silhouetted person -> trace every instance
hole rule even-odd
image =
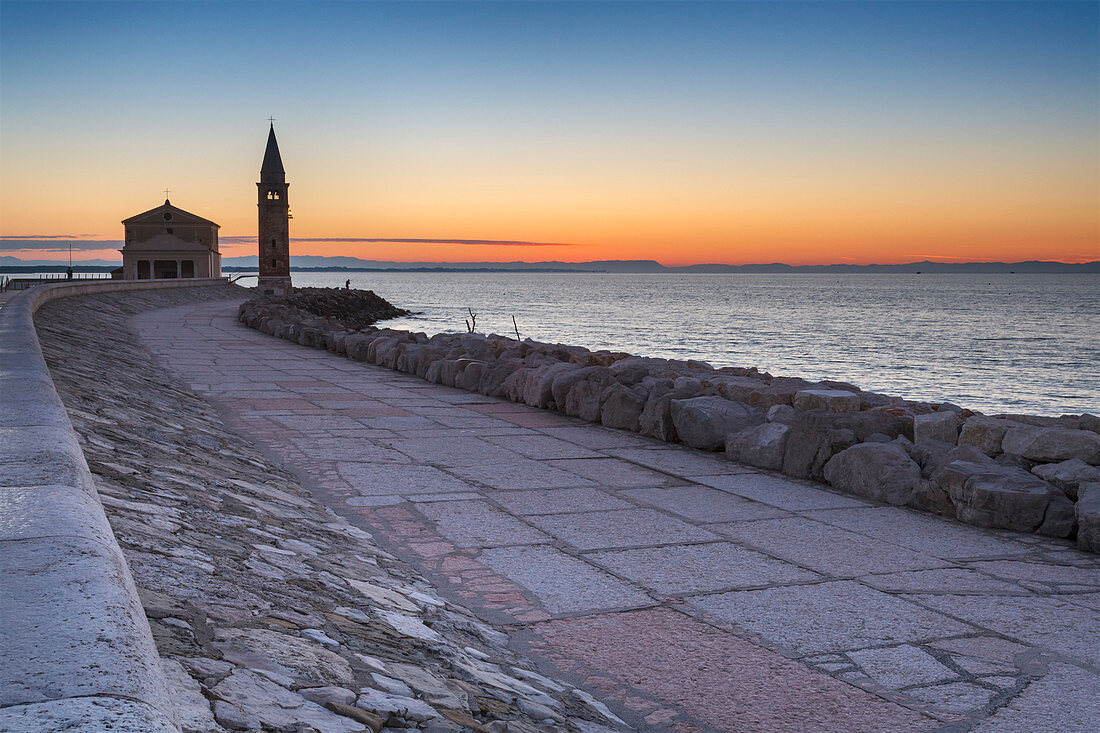
[[[69,281],[73,279],[73,270],[71,266],[67,268],[66,273],[66,277]]]
[[[350,279],[347,279],[345,284],[345,288],[346,290],[350,290]]]

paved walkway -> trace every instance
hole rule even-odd
[[[574,679],[645,730],[1091,730],[1100,716],[1100,561],[1059,541],[968,527],[900,508],[881,506],[653,440],[450,388],[265,336],[235,323],[236,301],[155,311],[136,319],[148,346],[193,388],[222,409],[228,424],[296,473],[314,493],[419,568],[449,596],[512,631],[517,644],[556,675]]]

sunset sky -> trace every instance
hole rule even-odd
[[[1100,14],[1097,3],[501,3],[24,3],[4,1],[0,13],[0,255],[61,260],[72,242],[77,259],[119,259],[120,220],[163,203],[166,186],[173,204],[221,224],[223,257],[255,253],[256,180],[272,115],[290,187],[292,253],[413,261],[656,259],[666,264],[783,262],[798,264],[1038,259],[1072,261],[1100,260]]]

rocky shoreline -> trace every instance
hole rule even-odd
[[[268,334],[418,376],[428,381],[525,404],[708,451],[723,451],[731,460],[829,484],[834,488],[883,502],[926,510],[975,525],[1074,539],[1080,549],[1100,554],[1100,418],[1089,414],[1051,418],[1027,415],[984,415],[954,405],[926,403],[865,391],[849,383],[773,376],[753,368],[713,368],[704,362],[660,359],[478,333],[433,335],[362,325],[339,315],[339,305],[305,311],[291,298],[280,301],[256,300],[241,304],[239,321]],[[342,291],[311,293],[310,300],[338,300]]]
[[[240,288],[209,288],[68,298],[45,305],[36,318],[42,349],[96,481],[96,488],[140,592],[183,731],[261,730],[334,732],[410,728],[438,731],[577,731],[597,733],[625,728],[613,714],[583,691],[543,677],[506,647],[507,638],[458,606],[443,600],[421,575],[374,544],[370,535],[313,501],[297,480],[224,425],[213,407],[155,366],[127,325],[131,315],[152,309],[243,296]]]

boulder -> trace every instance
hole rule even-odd
[[[503,397],[502,384],[509,375],[515,370],[522,367],[522,361],[513,357],[503,356],[487,362],[481,373],[477,391],[487,396],[499,398]]]
[[[1002,451],[1002,442],[1007,430],[1015,424],[1008,420],[977,415],[968,419],[963,425],[958,440],[958,445],[972,445],[987,455],[993,457],[999,455]]]
[[[884,413],[867,412],[851,413],[833,413],[821,411],[800,413],[792,425],[785,450],[782,471],[790,476],[821,480],[823,467],[833,455],[877,433],[892,437],[912,434],[912,418]]]
[[[1069,460],[1056,463],[1038,465],[1030,469],[1032,473],[1065,492],[1069,499],[1076,501],[1079,495],[1079,488],[1081,484],[1091,482],[1100,482],[1100,469],[1089,465],[1077,457]]]
[[[647,401],[639,418],[639,432],[667,442],[677,441],[678,437],[671,416],[671,401],[676,398],[671,389],[660,389],[659,391],[651,390]]]
[[[466,391],[477,392],[482,375],[487,365],[483,362],[466,359],[458,359],[460,368],[464,362],[465,366],[458,377],[456,377],[455,386]]]
[[[717,389],[719,395],[729,400],[746,403],[750,403],[752,396],[767,386],[762,380],[749,377],[725,376],[720,380],[715,380],[714,385]]]
[[[554,381],[557,377],[566,373],[578,370],[577,366],[569,363],[558,362],[537,367],[527,378],[523,399],[524,404],[543,409],[549,408],[554,402],[552,387]]]
[[[506,377],[502,383],[501,388],[505,398],[511,402],[522,403],[525,395],[527,383],[527,378],[534,370],[527,368],[521,368],[514,371]]]
[[[1000,465],[1016,467],[1029,472],[1036,464],[1036,462],[1014,453],[1002,453],[993,460]]]
[[[961,521],[980,526],[1034,532],[1047,520],[1047,509],[1054,497],[1065,498],[1062,493],[1042,480],[1018,468],[999,465],[991,461],[977,462],[957,460],[944,466],[934,474],[933,479],[950,497],[956,508],[957,516]]]
[[[1100,417],[1088,413],[1084,413],[1077,418],[1077,427],[1081,429],[1088,430],[1096,433],[1100,433]]]
[[[893,443],[860,443],[835,454],[824,466],[823,475],[827,482],[834,487],[853,494],[896,505],[912,505],[918,484],[922,481],[920,468],[901,447]]]
[[[1077,545],[1082,550],[1094,553],[1100,553],[1100,482],[1087,482],[1079,485],[1079,497],[1075,507],[1078,526]]]
[[[738,402],[733,402],[718,396],[704,396],[687,399],[672,400],[670,404],[671,417],[680,441],[692,447],[707,450],[718,450],[725,448],[725,436],[763,422],[763,411]]]
[[[617,381],[627,386],[632,387],[642,382],[649,374],[651,360],[641,357],[630,357],[613,363],[610,368]]]
[[[1039,534],[1053,537],[1064,538],[1072,536],[1076,530],[1077,522],[1074,503],[1061,493],[1051,497],[1051,501],[1046,510],[1043,522],[1037,530]]]
[[[861,398],[857,393],[841,390],[819,389],[797,391],[793,396],[792,403],[795,408],[805,411],[814,410],[824,410],[838,413],[859,412],[861,404]]]
[[[458,376],[464,369],[460,359],[443,359],[438,362],[440,366],[438,383],[453,387]],[[429,371],[432,371],[430,366]]]
[[[606,427],[630,430],[636,433],[639,429],[639,419],[646,403],[647,394],[645,389],[640,386],[631,387],[615,382],[608,386],[600,396],[600,422]]]
[[[798,410],[789,405],[783,404],[777,404],[768,408],[766,415],[766,421],[772,423],[780,423],[788,426],[793,425],[799,414]]]
[[[365,361],[369,345],[373,340],[373,336],[369,334],[351,334],[345,340],[345,350],[348,358],[358,361]]]
[[[766,469],[777,470],[781,469],[790,426],[779,422],[769,422],[753,426],[736,433],[729,433],[725,438],[726,454],[730,460]]]
[[[573,383],[565,397],[564,405],[558,404],[565,414],[591,422],[598,421],[600,417],[601,399],[604,389],[613,383],[617,384],[606,367],[593,367],[586,377]]]
[[[1058,462],[1076,458],[1093,465],[1100,464],[1100,435],[1087,430],[1026,426],[1017,426],[1009,429],[1004,436],[1002,446],[1004,452],[1017,454],[1032,460],[1048,462]]]
[[[766,382],[761,380],[761,386],[750,395],[749,402],[752,406],[766,409],[778,405],[791,405],[794,397],[798,392],[806,389],[811,383],[799,378],[779,377]]]
[[[558,410],[564,412],[567,395],[575,384],[595,375],[599,375],[609,381],[613,378],[610,370],[605,367],[592,366],[563,371],[552,379],[551,388],[551,393]]]
[[[954,445],[958,442],[959,426],[959,418],[956,412],[945,411],[914,416],[914,442],[919,444],[928,441],[938,441]]]
[[[947,464],[957,460],[962,460],[974,463],[993,463],[994,461],[974,446],[966,445],[955,446],[947,443],[936,441],[926,441],[911,447],[910,456],[920,465],[925,476],[930,476]]]

